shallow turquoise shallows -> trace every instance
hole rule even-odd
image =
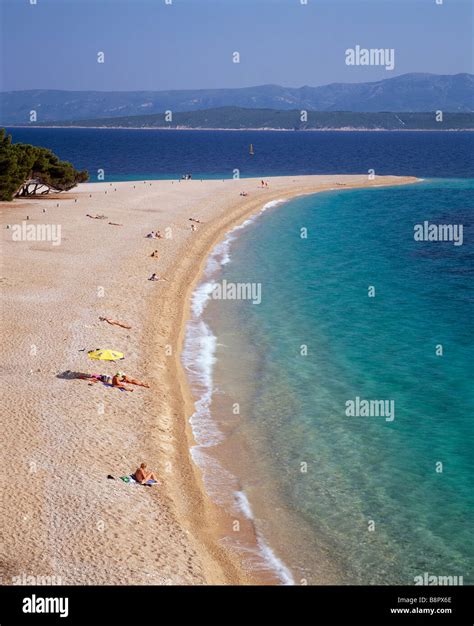
[[[246,443],[239,481],[255,512],[256,526],[298,581],[301,577],[318,583],[322,557],[333,563],[339,582],[361,584],[413,584],[419,575],[463,576],[464,584],[474,583],[474,388],[472,379],[474,279],[474,179],[431,180],[408,186],[365,190],[340,190],[303,197],[266,211],[231,242],[229,263],[223,265],[217,280],[261,283],[262,302],[212,300],[203,316],[217,338],[215,381],[218,390],[213,406],[215,417],[226,395],[241,402],[242,415],[235,429]],[[414,240],[414,226],[425,223],[463,225],[463,243]],[[355,399],[388,401],[386,414],[352,415],[346,409]]]

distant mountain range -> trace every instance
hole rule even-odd
[[[194,129],[270,129],[305,130],[329,129],[340,130],[346,129],[421,130],[445,130],[474,129],[474,113],[444,113],[440,120],[434,112],[377,112],[371,113],[349,112],[323,112],[309,111],[302,122],[300,110],[283,111],[272,109],[252,109],[236,107],[221,107],[207,110],[174,113],[171,121],[166,119],[164,114],[100,118],[85,120],[55,122],[54,126],[69,127],[169,128]],[[53,122],[41,122],[33,126],[52,126]]]
[[[229,89],[114,92],[38,90],[0,92],[0,123],[4,125],[25,124],[30,123],[30,111],[36,110],[38,122],[73,121],[163,113],[168,109],[174,113],[231,107],[258,109],[362,112],[427,112],[439,110],[446,112],[470,112],[474,110],[474,76],[470,74],[444,75],[413,73],[370,83],[338,83],[317,87],[288,88],[274,85]]]

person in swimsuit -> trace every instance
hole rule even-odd
[[[138,380],[127,376],[123,373],[122,372],[118,372],[117,371],[116,376],[120,382],[125,383],[131,384],[143,387],[149,388],[149,385]]]
[[[133,392],[133,389],[131,389],[127,387],[121,382],[120,377],[116,374],[112,379],[112,386],[117,388],[126,390],[127,391]]]
[[[146,463],[141,463],[140,467],[136,470],[133,476],[137,482],[144,484],[151,480],[156,481],[158,480],[155,474],[152,472],[147,471],[147,467]]]

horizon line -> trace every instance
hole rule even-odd
[[[36,91],[78,92],[79,93],[87,92],[104,93],[138,93],[173,92],[194,91],[242,90],[263,87],[277,87],[297,90],[306,88],[315,89],[328,86],[348,84],[352,85],[363,84],[373,84],[383,82],[410,75],[417,76],[425,76],[454,77],[464,75],[469,76],[474,78],[474,73],[466,72],[459,72],[452,74],[441,74],[430,72],[405,72],[405,73],[378,79],[380,80],[350,82],[339,81],[313,86],[308,84],[297,86],[291,86],[275,83],[264,83],[242,87],[210,87],[170,89],[134,89],[130,90],[120,89],[99,90],[95,89],[70,89],[48,88],[36,88],[4,90],[0,89],[0,94],[11,93],[18,93]]]

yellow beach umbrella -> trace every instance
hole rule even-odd
[[[113,361],[120,360],[124,358],[124,354],[120,352],[114,350],[106,349],[97,349],[88,352],[88,357],[92,359],[98,360],[102,360]]]

